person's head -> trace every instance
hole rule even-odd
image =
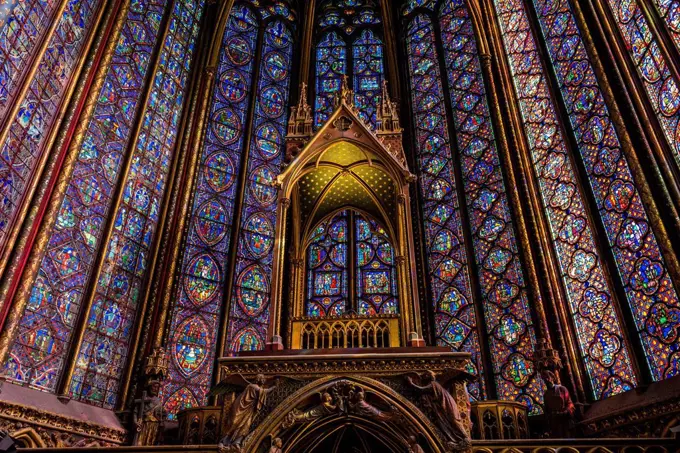
[[[274,439],[273,444],[274,446],[281,449],[283,444],[281,439],[277,437],[277,438]]]
[[[332,401],[332,397],[328,392],[324,392],[322,395],[322,400],[325,402],[330,402]]]
[[[426,383],[430,383],[436,381],[436,374],[432,371],[431,370],[426,373],[424,378]]]
[[[410,435],[409,437],[409,441],[410,445],[413,445],[417,443],[417,440],[415,435]]]
[[[150,396],[156,396],[159,394],[160,390],[160,381],[156,379],[153,379],[149,381],[148,385],[148,389],[147,391],[149,392]]]
[[[260,385],[264,385],[266,380],[265,381],[265,376],[261,374],[258,374],[255,380],[256,384]]]
[[[541,375],[543,380],[548,388],[550,388],[554,387],[557,382],[557,378],[554,372],[546,369],[541,372]]]

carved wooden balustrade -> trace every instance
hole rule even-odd
[[[471,408],[471,417],[473,429],[471,434],[473,439],[484,440],[515,439],[525,439],[529,437],[529,433],[528,418],[526,406],[518,402],[510,401],[484,400],[472,403]]]
[[[382,315],[370,317],[352,315],[333,318],[326,318],[322,319],[303,317],[294,319],[292,325],[292,349],[326,349],[349,348],[369,348],[396,347],[400,346],[399,331],[399,315]]]

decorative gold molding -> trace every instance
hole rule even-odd
[[[79,434],[86,437],[113,443],[119,445],[123,444],[127,438],[127,431],[106,426],[38,409],[35,407],[0,401],[0,419],[5,419],[15,421],[21,421],[40,428],[53,429],[75,434]]]
[[[284,355],[271,355],[224,357],[219,359],[219,373],[218,377],[220,381],[230,375],[241,374],[251,376],[262,374],[266,376],[273,376],[281,374],[295,375],[300,378],[308,378],[323,375],[357,374],[386,375],[426,370],[438,373],[452,373],[472,378],[467,372],[470,354],[464,353],[450,352],[443,348],[391,348],[389,349],[367,349],[366,352],[342,354],[309,354],[288,356]]]

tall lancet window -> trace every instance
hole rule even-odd
[[[218,324],[222,307],[227,311],[226,349],[235,350],[256,350],[264,348],[268,322],[272,257],[277,193],[274,183],[282,162],[290,78],[293,55],[293,15],[285,2],[268,2],[256,9],[247,1],[236,1],[232,8],[223,35],[211,106],[207,118],[207,130],[198,168],[191,216],[168,340],[168,352],[171,358],[169,376],[164,385],[162,396],[169,418],[173,419],[180,410],[206,403],[216,354],[222,354],[222,345],[217,344],[218,332],[225,327]]]
[[[635,329],[640,337],[651,374],[656,381],[679,374],[677,339],[679,301],[646,210],[639,193],[580,34],[575,17],[568,2],[563,0],[554,3],[550,8],[537,7],[536,11],[547,45],[548,54],[568,113],[577,148],[572,153],[583,161],[587,182],[596,202],[596,214],[606,234],[602,247],[609,247],[614,257],[617,273],[635,322]],[[579,206],[582,202],[567,153],[567,148],[559,127],[550,128],[550,143],[542,149],[533,145],[536,170],[550,179],[573,187],[562,204],[551,201],[562,192],[562,184],[557,186],[541,177],[545,202],[550,205],[549,217],[557,232],[555,239],[566,274],[565,278],[580,344],[590,378],[594,397],[598,399],[618,393],[635,384],[636,378],[630,366],[621,324],[613,307],[613,291],[598,274],[603,273],[587,217]],[[558,124],[557,114],[546,83],[545,75],[522,1],[497,2],[500,21],[523,112],[540,111],[541,127],[537,127],[538,120],[528,114],[524,115],[528,135]],[[628,2],[625,11],[634,15],[635,2]],[[633,28],[643,32],[641,15]],[[516,36],[526,36],[520,48]],[[528,58],[535,63],[527,67],[522,63]],[[553,27],[558,17],[561,27]]]
[[[362,120],[371,126],[375,126],[377,108],[384,78],[384,46],[378,8],[373,0],[326,0],[319,8],[316,32],[317,40],[315,56],[316,61],[315,106],[314,118],[316,127],[320,127],[333,111],[334,99],[341,86],[343,77],[347,77],[355,93],[355,102]]]
[[[110,409],[116,407],[120,380],[126,367],[130,344],[138,316],[138,304],[158,220],[160,204],[173,154],[203,3],[190,0],[135,3],[128,12],[80,148],[72,169],[63,171],[63,178],[68,184],[17,334],[4,370],[7,380],[47,391],[55,391],[60,380],[65,387],[60,389],[73,398]],[[161,54],[153,56],[157,43]],[[132,133],[141,124],[138,135]],[[170,26],[162,27],[165,18]]]
[[[407,40],[417,153],[424,214],[428,267],[435,314],[435,325],[438,343],[471,353],[480,377],[486,372],[493,376],[494,390],[485,388],[483,379],[470,388],[473,396],[481,399],[494,392],[499,398],[521,401],[535,414],[541,411],[541,390],[533,357],[536,342],[525,280],[488,105],[473,26],[464,0],[446,0],[439,2],[413,1],[405,9],[408,26]],[[483,341],[488,343],[490,362],[483,367],[481,356]],[[481,303],[475,308],[472,281],[480,289]],[[445,84],[450,95],[448,100],[444,93]],[[438,42],[444,54],[439,56]],[[441,35],[436,35],[435,28],[441,29]],[[477,273],[470,271],[473,262]]]
[[[47,148],[55,136],[54,127],[60,115],[59,111],[68,91],[74,86],[76,75],[84,63],[84,53],[93,37],[93,30],[105,2],[98,0],[69,1],[65,0],[33,0],[29,1],[4,2],[0,17],[0,258],[2,260],[19,212],[24,207],[33,190],[35,174],[44,163]],[[39,54],[40,40],[47,40],[47,47]],[[27,77],[32,68],[36,68],[32,78]],[[64,3],[66,7],[59,13],[59,6]]]

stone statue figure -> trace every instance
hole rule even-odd
[[[547,388],[544,394],[544,398],[545,410],[548,420],[551,438],[566,438],[570,437],[570,431],[573,426],[574,422],[575,407],[571,399],[568,389],[558,383],[557,375],[553,371],[545,369],[540,373]]]
[[[319,394],[321,401],[319,404],[303,412],[295,408],[286,415],[282,424],[283,428],[286,429],[298,423],[307,423],[340,411],[339,398],[333,396],[328,392],[326,391]]]
[[[148,385],[148,389],[142,393],[142,398],[135,400],[135,409],[133,413],[133,421],[135,428],[135,438],[132,445],[141,446],[152,446],[158,444],[160,435],[162,431],[163,419],[164,419],[162,402],[159,396],[160,384],[159,380],[151,380]]]
[[[276,384],[267,388],[264,375],[257,375],[254,382],[249,382],[244,391],[237,396],[230,409],[227,421],[227,431],[225,436],[220,443],[220,448],[222,449],[231,447],[232,450],[239,451],[245,438],[251,431],[251,425],[258,414],[263,408],[266,402],[266,396],[276,388]]]
[[[410,376],[405,377],[409,384],[418,390],[422,392],[425,405],[429,407],[436,423],[444,436],[449,450],[460,450],[467,449],[470,445],[470,435],[468,431],[465,427],[456,401],[452,395],[436,380],[436,375],[430,371],[420,376],[421,385],[416,384]]]
[[[364,417],[372,419],[374,421],[387,421],[391,420],[395,417],[393,412],[389,412],[383,411],[373,406],[365,401],[365,392],[361,387],[357,386],[349,392],[349,403],[351,412]]]
[[[408,453],[425,453],[422,447],[418,444],[416,436],[412,435],[408,437]]]
[[[279,438],[277,437],[273,439],[272,444],[268,452],[269,453],[282,453],[283,441]]]

